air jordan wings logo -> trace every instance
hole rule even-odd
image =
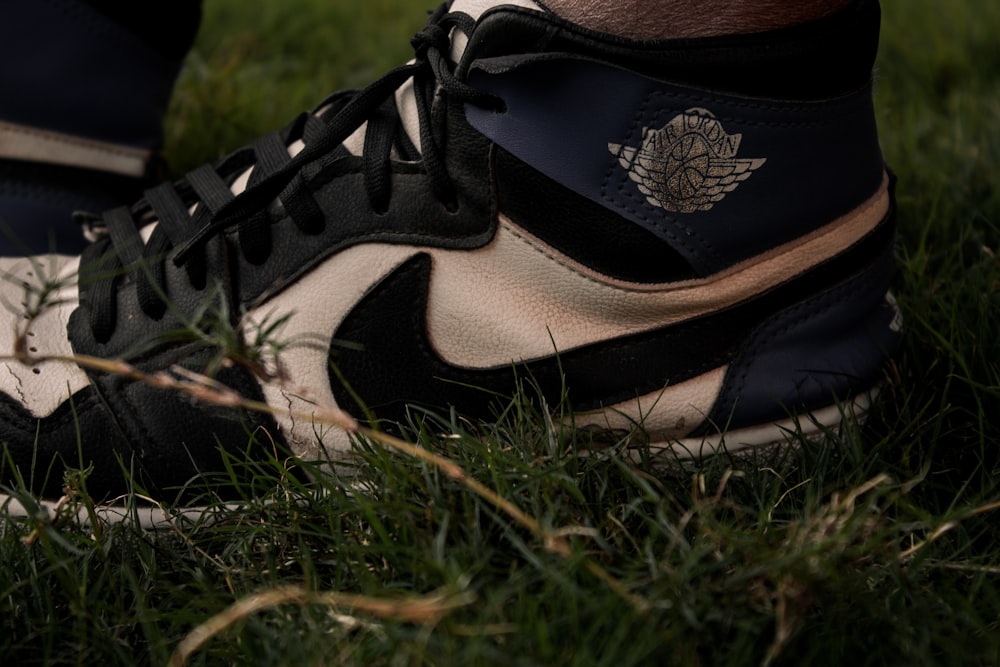
[[[712,113],[702,108],[691,108],[675,117],[659,130],[644,129],[642,145],[638,148],[609,142],[608,149],[615,156],[650,204],[668,211],[686,213],[709,210],[766,162],[766,158],[736,158],[742,138],[742,134],[728,134]]]

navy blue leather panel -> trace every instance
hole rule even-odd
[[[559,183],[618,213],[668,242],[702,275],[708,275],[816,229],[870,197],[882,183],[883,169],[869,88],[840,99],[815,103],[789,103],[721,95],[662,82],[599,62],[570,57],[503,59],[478,63],[470,74],[470,84],[503,98],[507,111],[498,113],[467,105],[467,118],[474,127],[521,160]],[[643,179],[660,182],[687,198],[657,206],[639,189]],[[706,176],[730,174],[729,192]],[[645,154],[648,175],[632,167]],[[699,201],[708,210],[674,210]],[[717,201],[705,201],[706,192]]]
[[[879,382],[885,362],[898,346],[900,335],[897,310],[886,297],[892,273],[892,263],[883,260],[851,279],[780,313],[755,330],[730,366],[722,391],[700,434],[708,433],[717,428],[740,428],[782,419],[805,410],[822,408],[870,389]]]

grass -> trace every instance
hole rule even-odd
[[[626,465],[615,450],[582,461],[572,454],[583,434],[553,427],[539,412],[530,385],[496,425],[471,427],[451,416],[440,419],[451,439],[424,436],[420,442],[468,474],[361,440],[353,479],[321,475],[313,484],[296,483],[279,460],[260,466],[247,508],[219,512],[212,522],[177,520],[174,531],[144,532],[122,523],[93,529],[65,519],[0,523],[0,651],[4,664],[165,665],[182,655],[193,665],[238,664],[771,665],[983,665],[1000,663],[1000,522],[997,515],[1000,424],[1000,195],[993,184],[1000,169],[1000,5],[989,1],[884,0],[883,40],[877,70],[877,101],[885,155],[899,176],[899,272],[895,289],[906,319],[907,338],[869,421],[819,444],[804,443],[775,460],[739,462],[717,457],[696,470],[666,471]],[[424,6],[409,0],[259,3],[212,0],[198,43],[179,82],[167,132],[170,162],[179,173],[274,128],[336,87],[361,85],[408,55],[407,37],[422,25]],[[482,495],[489,490],[524,512],[527,522]]]

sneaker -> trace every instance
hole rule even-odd
[[[131,3],[97,1],[90,2],[45,1],[6,3],[0,23],[0,56],[8,65],[0,69],[0,237],[0,255],[21,257],[46,252],[77,254],[89,243],[80,221],[74,221],[74,212],[98,212],[135,201],[147,186],[155,185],[165,173],[159,151],[163,141],[163,120],[174,81],[200,20],[200,7],[189,1],[136,10]]]
[[[8,324],[0,327],[0,346],[49,359],[33,365],[8,361],[0,380],[0,437],[6,444],[2,483],[58,497],[65,465],[91,469],[87,489],[96,498],[125,493],[130,479],[152,496],[169,498],[199,473],[227,470],[229,457],[273,458],[276,445],[303,458],[338,458],[352,447],[347,433],[308,417],[333,405],[387,427],[406,423],[415,404],[488,421],[526,379],[553,403],[566,393],[575,426],[618,437],[631,431],[674,458],[781,441],[790,427],[813,433],[833,426],[877,385],[899,335],[898,312],[889,293],[894,235],[892,188],[878,145],[870,85],[879,22],[878,3],[865,1],[844,13],[802,28],[730,38],[638,43],[589,31],[557,18],[530,1],[457,0],[438,9],[414,42],[416,58],[359,92],[338,92],[284,128],[176,182],[151,189],[137,205],[103,214],[104,236],[77,258],[53,256],[3,264]],[[124,360],[144,373],[199,373],[275,411],[270,414],[199,402],[170,389],[70,362],[69,354]],[[222,348],[242,348],[245,363],[221,363]],[[256,352],[260,338],[275,342],[276,357]]]

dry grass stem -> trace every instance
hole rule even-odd
[[[471,603],[475,597],[469,592],[453,595],[437,594],[424,597],[391,599],[335,592],[312,592],[297,586],[288,586],[253,594],[239,600],[194,628],[178,645],[168,663],[172,667],[180,667],[209,640],[255,613],[284,604],[319,605],[365,614],[386,620],[417,624],[435,624],[446,615]]]

